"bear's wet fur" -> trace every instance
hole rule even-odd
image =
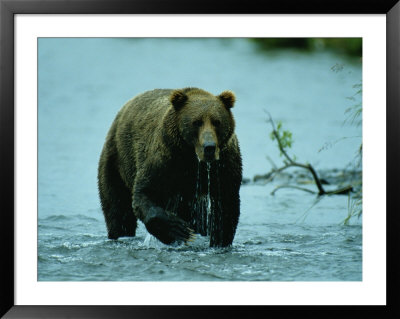
[[[231,111],[236,99],[232,92],[225,91],[216,96],[197,88],[176,89],[157,89],[140,94],[126,103],[118,113],[108,133],[100,158],[98,170],[98,187],[109,238],[114,239],[127,236],[135,236],[138,218],[144,223],[148,231],[163,243],[185,242],[191,239],[192,231],[210,236],[210,247],[223,247],[231,245],[235,234],[240,212],[239,190],[242,178],[242,162],[238,141],[234,132],[235,124]],[[207,202],[204,198],[209,191],[211,212],[207,217]]]

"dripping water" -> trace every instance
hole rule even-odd
[[[217,168],[213,173],[217,174],[213,180],[218,184],[214,185],[211,185],[211,163],[206,163],[198,161],[198,165],[196,185],[193,203],[192,220],[192,224],[196,232],[204,236],[209,235],[218,230],[214,228],[222,222],[219,220],[215,220],[215,214],[219,216],[220,214],[216,214],[216,210],[220,209],[220,192],[218,170]],[[214,191],[210,188],[214,187]],[[214,195],[211,196],[212,191]]]
[[[211,216],[211,207],[210,190],[210,164],[211,163],[207,162],[207,194],[206,198],[207,202],[207,220],[206,225],[208,225],[208,231],[209,229],[209,224]],[[209,234],[209,231],[206,232]]]
[[[204,167],[199,159],[198,166],[195,193],[193,203],[193,208],[192,221],[195,231],[200,234],[204,236],[209,235],[209,221],[211,213],[210,178],[210,165],[211,164],[207,163],[207,175],[204,174]],[[207,177],[207,189],[205,189],[205,183],[204,178]]]

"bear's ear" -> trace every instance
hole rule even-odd
[[[186,94],[181,90],[175,90],[171,93],[170,100],[176,111],[180,110],[185,104],[188,98]]]
[[[235,102],[235,95],[230,91],[224,91],[218,96],[219,98],[223,103],[227,109],[228,109],[232,108]]]

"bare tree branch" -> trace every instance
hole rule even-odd
[[[290,167],[298,167],[306,169],[311,172],[315,182],[318,189],[318,196],[323,195],[340,195],[347,194],[353,190],[352,186],[349,186],[332,191],[325,191],[322,185],[321,181],[312,165],[310,164],[305,164],[299,163],[293,160],[287,153],[285,149],[282,144],[281,140],[277,131],[273,120],[269,112],[265,110],[269,117],[269,121],[273,129],[272,133],[277,140],[279,149],[284,156],[287,160],[284,166],[279,168],[273,168],[272,173],[276,174]],[[271,193],[273,196],[278,189],[283,188],[289,188],[287,187],[299,189],[310,192],[316,193],[306,189],[300,187],[285,185],[280,186],[282,187],[278,187]]]
[[[308,189],[307,188],[297,187],[299,186],[287,185],[282,185],[275,187],[275,188],[271,193],[271,195],[275,195],[275,192],[280,189],[285,188],[291,188],[300,190],[308,192],[312,194],[316,194],[316,192]]]

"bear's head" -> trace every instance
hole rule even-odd
[[[170,101],[173,107],[176,117],[175,118],[179,134],[186,144],[193,146],[196,154],[199,160],[209,162],[215,160],[219,160],[220,152],[224,147],[234,132],[235,123],[230,109],[233,107],[235,100],[234,94],[230,91],[225,91],[216,96],[201,89],[189,88],[184,89],[174,90],[170,96]]]

